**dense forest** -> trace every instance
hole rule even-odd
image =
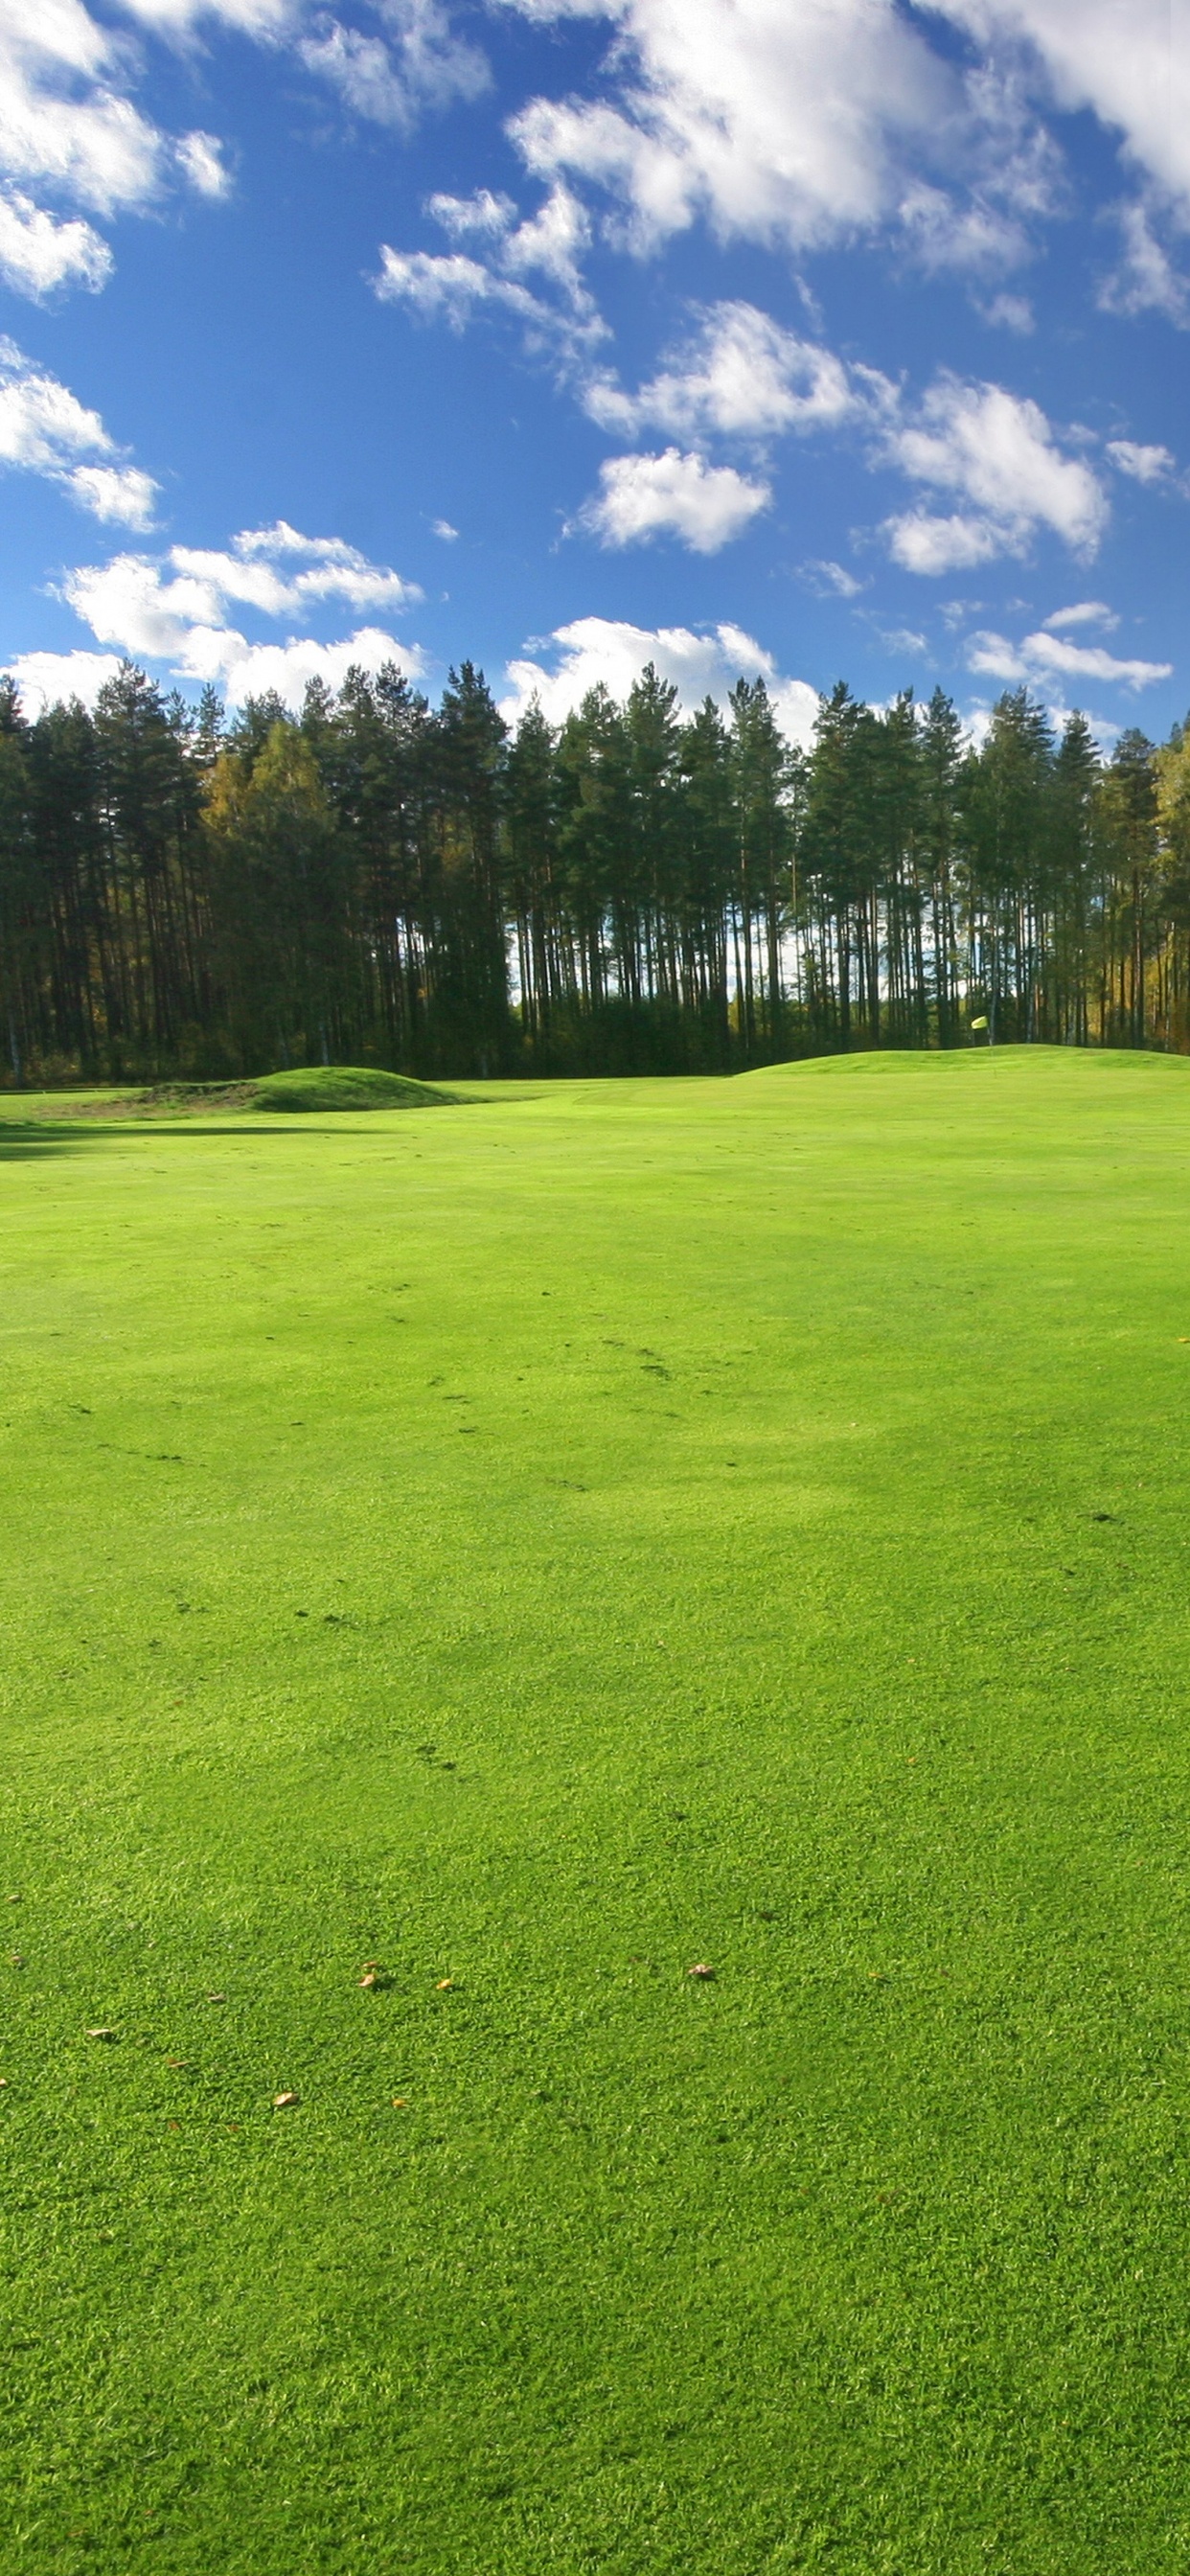
[[[1000,1039],[1190,1050],[1190,726],[1159,748],[1131,729],[1106,761],[1077,713],[1059,735],[1024,689],[1003,696],[977,746],[944,693],[872,710],[840,684],[823,702],[808,753],[784,742],[763,682],[739,682],[725,716],[712,701],[684,720],[673,688],[647,669],[623,706],[597,690],[555,730],[534,703],[510,734],[481,675],[464,663],[434,709],[394,671],[350,674],[337,698],[314,684],[296,721],[278,700],[255,700],[229,722],[213,692],[193,708],[127,664],[88,711],[76,701],[26,722],[13,683],[0,681],[0,1008],[9,1086],[86,1078],[231,1077],[304,1062],[373,1062],[422,1075],[710,1070],[829,1050],[964,1044],[977,1017]]]

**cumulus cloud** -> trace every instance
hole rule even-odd
[[[125,34],[97,20],[80,0],[5,0],[0,15],[0,182],[8,185],[0,207],[0,272],[20,291],[40,296],[61,285],[81,285],[93,291],[104,284],[112,268],[110,249],[79,215],[60,220],[60,202],[100,217],[147,210],[174,176],[206,196],[220,196],[227,186],[218,139],[199,130],[171,140],[138,109],[130,93],[140,68],[138,51]],[[219,16],[257,36],[275,32],[287,12],[286,0],[165,0],[124,0],[129,13],[167,36],[183,34],[200,15]]]
[[[607,460],[600,470],[600,489],[582,507],[571,526],[596,536],[605,547],[619,549],[671,533],[695,552],[713,554],[741,533],[771,501],[770,487],[729,467],[710,467],[700,455],[670,447],[660,454],[630,454]]]
[[[92,293],[101,290],[110,275],[113,264],[109,247],[89,223],[79,219],[59,221],[19,189],[0,192],[0,277],[15,291],[38,301],[64,285],[80,285]]]
[[[141,470],[113,461],[120,453],[97,412],[82,405],[68,388],[28,359],[10,339],[0,339],[0,466],[33,472],[52,482],[89,513],[103,521],[141,529],[150,525],[157,485]]]
[[[64,485],[74,499],[100,522],[122,526],[142,533],[154,525],[155,505],[159,487],[146,472],[131,466],[120,467],[82,464],[71,469],[64,479]]]
[[[970,670],[1009,682],[1053,683],[1054,679],[1088,679],[1125,686],[1133,692],[1171,676],[1173,665],[1111,655],[1104,647],[1079,645],[1052,631],[1053,620],[1045,627],[1025,637],[1018,646],[996,632],[982,631],[969,639],[967,657]]]
[[[39,650],[12,658],[7,666],[17,685],[26,715],[34,721],[48,706],[76,699],[92,709],[102,687],[119,673],[120,661],[118,655],[78,649],[63,654]]]
[[[612,16],[622,34],[620,103],[534,100],[511,128],[528,167],[543,178],[569,174],[599,185],[618,203],[625,235],[639,248],[651,247],[704,213],[722,236],[749,236],[799,249],[872,226],[896,201],[898,163],[962,110],[961,83],[887,0],[816,0],[792,10],[785,0],[657,0],[591,0],[587,10],[516,0],[526,14],[541,19],[564,14]]]
[[[309,540],[283,522],[268,530],[242,532],[227,549],[170,548],[164,559],[128,553],[99,566],[78,567],[66,577],[63,595],[102,642],[116,644],[126,652],[155,659],[179,657],[179,667],[194,668],[213,650],[217,660],[223,649],[220,641],[208,648],[207,637],[223,638],[232,604],[274,619],[309,612],[316,603],[338,599],[356,609],[402,608],[422,595],[388,567],[372,565],[359,551],[338,540]]]
[[[345,639],[324,645],[309,637],[292,639],[283,645],[248,643],[230,631],[194,675],[220,683],[230,704],[242,705],[246,699],[275,692],[290,709],[298,710],[310,681],[319,680],[336,692],[354,667],[372,675],[392,666],[410,681],[422,677],[426,662],[419,648],[402,644],[385,630],[368,626],[359,629]]]
[[[94,16],[82,0],[5,0],[0,15],[0,183],[8,182],[7,212],[0,208],[0,273],[20,291],[42,294],[62,284],[102,285],[111,269],[110,252],[83,220],[59,221],[59,201],[98,217],[148,210],[177,179],[212,200],[228,193],[229,180],[220,139],[200,129],[170,137],[139,110],[132,93],[144,66],[127,34]],[[146,30],[175,43],[212,18],[261,42],[289,42],[312,73],[332,83],[352,112],[407,131],[420,109],[478,95],[491,78],[485,58],[475,45],[457,35],[440,0],[374,0],[382,32],[364,33],[326,12],[312,14],[310,0],[123,0],[123,10]]]
[[[585,408],[600,425],[631,436],[650,426],[682,437],[724,436],[763,439],[790,431],[837,425],[857,408],[857,395],[844,365],[828,348],[794,335],[749,302],[734,301],[696,309],[692,336],[666,367],[633,395],[623,391],[611,378],[595,377],[585,390]]]
[[[611,19],[619,31],[612,98],[531,101],[512,128],[528,166],[543,177],[568,173],[608,192],[625,238],[646,249],[705,214],[718,232],[802,248],[867,230],[899,216],[928,264],[986,269],[1020,254],[1029,217],[1049,211],[1057,196],[1057,156],[1044,113],[1088,109],[1122,140],[1126,155],[1158,190],[1190,204],[1190,55],[1173,40],[1168,0],[1136,0],[1122,44],[1117,0],[939,0],[937,14],[957,25],[979,51],[967,75],[889,0],[697,0],[510,0],[506,3],[539,22],[583,15]]]
[[[1132,0],[1124,28],[1117,0],[995,0],[940,0],[941,11],[980,43],[992,46],[1005,37],[1021,39],[1045,76],[1052,99],[1065,111],[1088,109],[1122,137],[1128,157],[1171,194],[1190,202],[1190,62],[1185,43],[1176,39],[1169,0]]]
[[[912,571],[931,574],[971,566],[1001,554],[1023,554],[1038,529],[1046,527],[1079,554],[1093,555],[1107,521],[1107,501],[1097,477],[1083,458],[1064,454],[1040,406],[997,385],[965,382],[944,373],[926,395],[915,418],[899,418],[884,434],[881,453],[913,480],[955,496],[966,506],[943,516],[919,508],[887,522],[893,558]]]
[[[516,722],[535,697],[549,721],[558,724],[598,685],[621,701],[650,662],[662,678],[676,686],[684,712],[691,713],[709,696],[725,707],[730,690],[740,678],[764,679],[787,737],[802,744],[809,742],[819,707],[818,693],[803,680],[782,678],[772,656],[743,630],[728,622],[699,633],[685,627],[646,629],[627,622],[588,616],[561,627],[548,640],[549,663],[533,658],[514,659],[507,668],[508,691],[500,708],[507,721]]]
[[[1167,481],[1173,475],[1176,460],[1169,449],[1159,444],[1143,444],[1125,439],[1108,441],[1106,452],[1111,461],[1122,474],[1145,485],[1156,485]]]
[[[45,181],[91,211],[101,214],[146,205],[159,183],[163,140],[124,94],[127,57],[113,30],[99,26],[79,0],[57,0],[45,7],[41,0],[7,0],[0,16],[0,172],[19,186]]]
[[[399,609],[422,597],[417,588],[338,538],[309,538],[282,520],[267,528],[240,532],[224,550],[172,546],[163,557],[124,552],[102,565],[76,566],[62,582],[61,596],[102,644],[139,660],[163,663],[181,680],[219,682],[234,703],[274,688],[290,704],[298,703],[309,679],[319,677],[337,687],[353,664],[374,672],[389,661],[411,677],[421,674],[424,656],[372,623],[360,627],[345,639],[325,643],[307,634],[292,635],[283,643],[250,639],[230,617],[233,606],[271,619],[308,618],[332,600],[358,610]]]

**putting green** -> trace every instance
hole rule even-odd
[[[0,1119],[0,1437],[3,1441],[0,2145],[5,2157],[4,2570],[343,2571],[345,2576],[1183,2576],[1190,2559],[1186,2234],[1190,2187],[1190,1733],[1187,1722],[1190,1393],[1190,1066],[1165,1059],[1007,1051],[820,1062],[727,1081],[500,1086],[439,1114],[40,1124],[9,1096]]]

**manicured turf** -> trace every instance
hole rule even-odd
[[[4,1748],[0,1885],[6,2335],[0,2562],[5,2571],[349,2571],[351,2576],[1183,2576],[1190,2559],[1190,1754],[1187,1613],[1190,1350],[1190,1065],[1027,1051],[819,1063],[726,1082],[508,1086],[439,1114],[40,1127],[10,1097],[0,1126]]]
[[[346,1067],[296,1069],[267,1076],[253,1086],[256,1106],[265,1109],[302,1112],[394,1109],[415,1106],[441,1105],[452,1096],[439,1089],[381,1069]]]

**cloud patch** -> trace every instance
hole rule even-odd
[[[297,51],[306,68],[335,88],[349,113],[408,134],[424,107],[444,107],[455,99],[474,100],[490,86],[491,74],[485,55],[472,43],[457,36],[438,0],[383,0],[383,35],[366,34],[326,13],[316,20],[313,32],[298,39]]]
[[[142,470],[118,461],[120,452],[97,412],[82,405],[68,388],[28,359],[10,339],[0,339],[0,467],[28,471],[47,479],[98,520],[140,530],[151,527],[158,485]]]
[[[1018,646],[994,631],[979,632],[968,641],[967,666],[974,672],[1012,683],[1090,680],[1119,685],[1135,692],[1171,676],[1173,665],[1112,655],[1105,647],[1081,645],[1070,641],[1065,634],[1053,632],[1051,620],[1049,626],[1025,637]]]
[[[957,498],[963,506],[945,515],[918,508],[890,519],[886,530],[893,558],[910,571],[932,575],[973,566],[999,555],[1023,555],[1039,529],[1055,533],[1078,555],[1093,555],[1107,522],[1108,506],[1100,482],[1084,458],[1063,453],[1040,406],[995,384],[963,382],[947,372],[928,391],[916,416],[890,425],[881,442],[881,454],[914,481]]]
[[[267,528],[243,531],[224,549],[170,548],[164,558],[124,552],[105,564],[77,566],[64,578],[60,594],[99,642],[138,660],[165,664],[179,680],[220,684],[233,704],[275,688],[287,704],[298,705],[309,679],[319,677],[336,688],[355,663],[372,672],[391,662],[409,677],[420,675],[424,656],[370,622],[339,641],[323,642],[308,634],[291,635],[282,643],[250,639],[232,619],[232,609],[249,610],[268,619],[311,619],[318,608],[334,601],[357,611],[400,610],[422,597],[420,591],[388,567],[372,564],[359,550],[336,538],[310,538],[282,520]]]
[[[0,192],[0,277],[14,291],[38,302],[65,286],[80,286],[93,293],[102,290],[114,265],[109,247],[90,224],[80,219],[60,221],[16,188]]]
[[[715,436],[763,441],[788,432],[838,425],[857,410],[859,399],[842,361],[820,343],[799,338],[749,302],[734,301],[697,309],[691,339],[660,372],[632,396],[609,378],[595,378],[584,392],[585,409],[601,426],[631,436],[651,427],[684,438]]]
[[[674,446],[660,453],[629,454],[607,460],[600,469],[599,490],[583,506],[568,528],[594,535],[605,548],[621,549],[671,534],[696,553],[713,555],[738,536],[771,503],[771,487],[730,467],[710,467],[699,453],[684,453]]]
[[[709,696],[725,708],[730,690],[741,677],[765,680],[783,729],[791,741],[809,742],[820,704],[818,693],[803,680],[782,678],[772,656],[742,629],[728,622],[700,632],[682,627],[647,629],[628,622],[587,616],[557,629],[543,648],[552,663],[528,657],[511,661],[507,670],[508,689],[500,708],[507,721],[515,724],[535,697],[550,723],[560,724],[595,687],[604,687],[621,702],[649,663],[678,689],[681,707],[689,715]]]

